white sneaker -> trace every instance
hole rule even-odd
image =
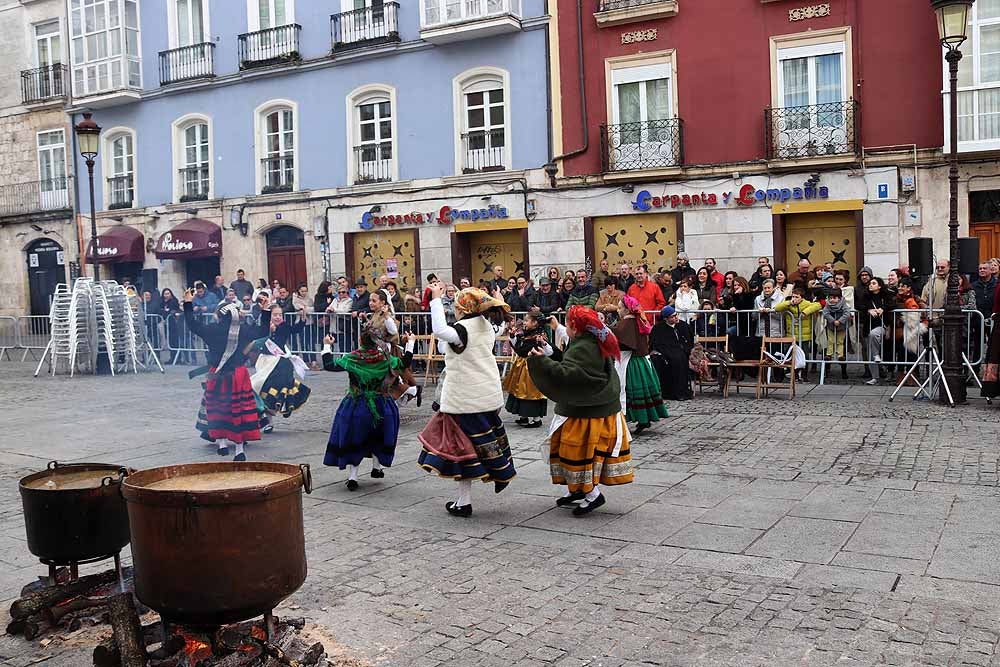
[[[873,362],[876,363],[881,363],[882,359],[881,359],[880,355],[875,355],[873,359]]]
[[[865,384],[870,386],[874,386],[878,385],[878,379],[874,378],[873,378],[866,381]]]

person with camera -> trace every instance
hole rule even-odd
[[[505,405],[507,412],[518,416],[515,424],[528,428],[540,428],[547,411],[547,399],[532,382],[527,367],[527,359],[532,349],[540,348],[548,355],[554,354],[554,350],[548,341],[540,311],[534,310],[524,316],[521,326],[512,333],[510,340],[514,355],[511,365],[503,380],[502,388],[508,394]]]

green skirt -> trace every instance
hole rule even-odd
[[[626,370],[626,418],[628,422],[636,422],[640,424],[645,424],[657,421],[668,416],[667,410],[663,403],[660,383],[647,358],[638,356],[633,353],[630,358]]]

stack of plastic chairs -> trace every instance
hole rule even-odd
[[[89,359],[91,350],[90,324],[91,306],[91,280],[82,277],[75,282],[72,291],[66,283],[57,285],[53,298],[49,316],[50,338],[35,373],[36,377],[48,355],[50,374],[55,375],[61,367],[66,369],[71,376],[75,374],[82,354],[84,359]]]

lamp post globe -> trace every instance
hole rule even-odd
[[[91,232],[91,258],[93,269],[93,277],[95,281],[99,281],[99,268],[97,263],[98,253],[98,240],[95,207],[94,180],[94,169],[95,159],[99,152],[99,140],[101,128],[92,118],[92,114],[88,112],[83,113],[83,119],[74,128],[81,156],[85,159],[88,171],[89,181]]]
[[[963,55],[960,48],[967,38],[967,27],[974,0],[930,0],[931,7],[936,13],[940,43],[947,51],[945,58],[949,66],[949,196],[949,244],[950,266],[944,312],[942,350],[944,354],[944,370],[945,382],[938,398],[943,402],[966,403],[965,370],[967,359],[963,357],[966,328],[960,301],[960,253],[958,239],[959,222],[958,215],[958,186],[959,180],[958,157],[958,82],[959,64]]]

